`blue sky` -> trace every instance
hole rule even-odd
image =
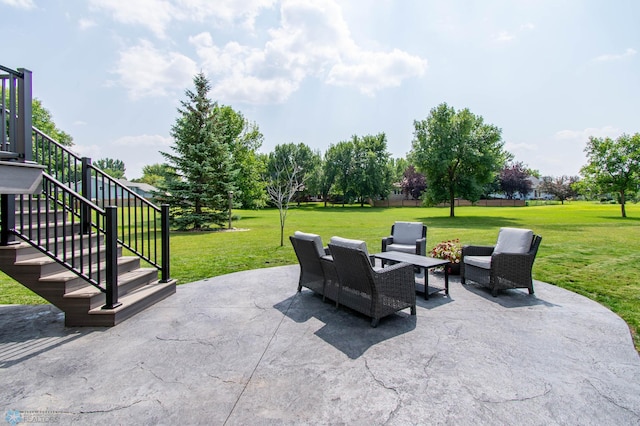
[[[520,161],[548,176],[576,175],[585,161],[584,148],[590,136],[605,137],[640,131],[640,24],[640,2],[635,0],[523,1],[339,0],[0,0],[0,18],[4,34],[12,34],[11,42],[0,43],[0,64],[12,68],[27,68],[33,72],[34,95],[50,110],[58,127],[74,136],[74,151],[95,160],[106,157],[124,160],[128,178],[141,177],[142,166],[164,161],[158,151],[170,150],[170,129],[177,116],[177,108],[196,73],[202,70],[212,82],[211,99],[232,107],[257,124],[265,137],[261,152],[269,152],[279,143],[302,142],[324,153],[329,145],[357,136],[386,132],[389,150],[394,157],[404,157],[411,148],[415,120],[425,119],[431,109],[444,101],[457,109],[467,108],[502,129],[505,146]]]

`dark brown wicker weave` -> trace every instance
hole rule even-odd
[[[339,285],[335,269],[332,258],[329,254],[328,248],[324,250],[326,255],[319,257],[315,245],[313,241],[290,236],[289,237],[299,262],[300,268],[300,274],[298,288],[300,292],[303,286],[323,296],[323,299],[328,298],[333,301],[338,301]]]
[[[540,236],[534,235],[532,241],[531,246],[528,252],[523,254],[509,253],[503,253],[493,254],[494,246],[464,246],[462,250],[461,275],[461,281],[464,285],[467,279],[486,286],[492,290],[492,295],[496,298],[498,290],[502,289],[517,288],[528,288],[529,294],[534,294],[532,275],[532,268],[541,240]],[[491,269],[485,269],[464,263],[464,256],[491,256]]]
[[[368,316],[372,318],[372,327],[376,327],[380,319],[397,311],[407,308],[411,308],[411,315],[416,315],[416,301],[415,280],[413,266],[407,263],[399,263],[377,271],[373,269],[365,253],[356,249],[329,244],[329,249],[332,255],[340,284],[340,291],[338,303]]]

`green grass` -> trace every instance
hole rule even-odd
[[[324,207],[314,204],[291,208],[286,223],[284,247],[280,247],[280,232],[277,209],[255,211],[233,210],[241,219],[234,223],[234,227],[249,229],[243,232],[171,233],[171,276],[183,283],[234,272],[296,263],[296,258],[287,237],[297,230],[320,234],[325,242],[333,235],[366,240],[371,252],[379,251],[381,237],[389,234],[391,224],[397,220],[421,221],[428,225],[427,244],[429,249],[442,240],[459,238],[463,244],[494,244],[499,226],[529,227],[544,237],[533,270],[534,278],[569,289],[597,301],[618,314],[630,325],[636,347],[640,351],[640,252],[637,248],[640,237],[640,205],[627,204],[628,218],[620,218],[620,205],[576,202],[562,205],[547,205],[511,208],[461,207],[456,209],[456,218],[448,218],[448,208],[377,208],[349,206]],[[0,303],[18,303],[22,304],[47,303],[4,275],[0,275]]]

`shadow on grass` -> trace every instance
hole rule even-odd
[[[278,303],[273,306],[296,323],[303,323],[315,318],[324,324],[320,329],[316,330],[314,334],[352,359],[357,359],[373,346],[384,341],[414,330],[416,326],[416,316],[411,316],[408,310],[400,311],[381,319],[379,325],[375,328],[370,326],[371,322],[370,318],[345,307],[336,308],[334,303],[330,301],[323,302],[322,297],[308,290],[305,290]]]
[[[625,221],[623,222],[629,221],[636,222],[640,222],[640,217],[632,217],[612,216],[598,216],[599,219],[609,220],[616,221]]]
[[[484,216],[480,217],[448,217],[426,216],[418,218],[418,219],[427,225],[440,228],[459,228],[482,229],[487,229],[503,227],[519,227],[523,226],[522,221],[507,217],[488,217]]]

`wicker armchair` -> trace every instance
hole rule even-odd
[[[426,255],[426,240],[427,228],[422,222],[404,222],[396,221],[391,228],[391,236],[382,239],[382,251],[399,251],[412,254],[422,255]]]
[[[497,244],[493,246],[474,246],[470,245],[464,246],[462,250],[461,273],[461,281],[464,285],[468,279],[490,288],[495,298],[499,289],[520,288],[527,288],[530,294],[534,294],[532,275],[532,267],[542,238],[529,230],[512,228],[501,228]]]
[[[407,263],[400,263],[378,270],[374,270],[366,253],[360,249],[336,245],[329,243],[329,249],[333,258],[340,284],[339,303],[372,318],[371,327],[377,327],[380,318],[409,307],[412,315],[416,315],[416,296],[413,266]]]
[[[332,257],[330,256],[328,248],[323,248],[319,235],[296,232],[294,235],[289,237],[300,266],[300,274],[298,286],[298,293],[305,287],[323,296],[323,300],[327,298],[337,302],[339,291],[339,285]]]

